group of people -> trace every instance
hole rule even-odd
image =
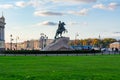
[[[112,48],[112,51],[118,52],[120,50],[117,48]]]

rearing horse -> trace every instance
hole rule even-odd
[[[60,37],[59,36],[59,34],[61,38],[62,36],[63,31],[64,33],[67,32],[67,31],[64,26],[66,24],[63,22],[61,23],[60,21],[59,26],[56,32],[55,39]]]

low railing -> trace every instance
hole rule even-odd
[[[7,51],[0,52],[0,55],[3,56],[76,56],[87,55],[85,56],[94,55],[109,55],[113,54],[111,55],[120,54],[120,51],[115,52],[117,51],[108,51],[102,52],[98,50],[83,50],[69,51],[46,51],[32,50],[14,50],[16,51],[11,50],[7,50]]]

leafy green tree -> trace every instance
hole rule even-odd
[[[114,42],[117,41],[116,39],[112,38],[105,38],[102,40],[103,46],[104,47],[109,47],[109,44]]]

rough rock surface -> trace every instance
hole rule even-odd
[[[68,46],[69,38],[70,37],[61,37],[63,38],[59,38],[54,41],[43,49],[43,51],[63,51],[72,50],[72,48],[70,48],[69,44]]]

